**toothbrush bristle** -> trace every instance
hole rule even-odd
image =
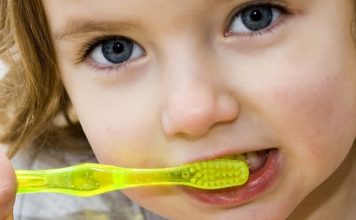
[[[189,180],[191,185],[197,187],[205,189],[216,189],[229,187],[241,185],[245,183],[248,179],[249,172],[247,164],[245,161],[239,160],[215,159],[210,161],[198,162],[191,164],[191,167],[182,172],[182,177]]]

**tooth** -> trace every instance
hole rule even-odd
[[[263,157],[259,156],[256,152],[250,152],[246,154],[247,161],[251,171],[257,170],[258,169],[263,165],[264,161]]]
[[[236,155],[235,158],[237,160],[246,160],[246,155],[244,154],[239,154],[241,155]]]

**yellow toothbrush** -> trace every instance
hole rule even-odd
[[[148,169],[141,169],[123,168],[107,165],[86,163],[64,168],[44,170],[16,170],[16,174],[18,183],[18,189],[17,193],[27,193],[50,192],[67,194],[77,196],[91,196],[115,190],[119,190],[132,187],[150,186],[157,185],[183,185],[203,189],[218,189],[242,185],[248,180],[249,174],[248,164],[243,160],[216,159],[207,161],[197,162],[180,166],[168,168]]]

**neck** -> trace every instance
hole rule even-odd
[[[356,213],[354,209],[356,208],[356,145],[354,144],[348,156],[331,177],[330,177],[309,195],[292,214],[287,220],[302,219],[314,220],[321,219],[343,219],[347,220],[356,219]]]

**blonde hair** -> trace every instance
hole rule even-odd
[[[31,142],[42,143],[47,139],[47,143],[53,143],[71,137],[85,138],[79,123],[72,121],[69,116],[70,105],[70,101],[60,80],[53,46],[51,40],[44,10],[40,0],[0,0],[0,58],[7,63],[9,70],[4,79],[0,81],[0,131],[0,142],[9,146],[8,155],[11,157],[23,146]],[[66,126],[59,126],[54,123],[54,118],[60,114],[66,119]]]
[[[22,1],[24,0],[0,0],[0,59],[4,60],[9,67],[8,72],[0,83],[0,121],[1,125],[0,142],[9,146],[8,151],[8,156],[11,157],[25,144],[35,141],[54,140],[53,137],[58,137],[65,131],[78,131],[81,133],[77,123],[72,123],[68,116],[68,111],[70,104],[69,99],[60,80],[57,67],[54,49],[50,38],[48,25],[45,18],[45,13],[40,0]],[[64,126],[59,127],[54,124],[53,120],[60,112],[67,120],[68,126]]]

